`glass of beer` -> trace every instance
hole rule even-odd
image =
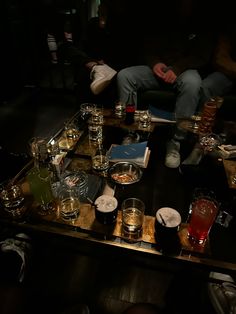
[[[100,223],[105,224],[111,224],[115,222],[117,217],[117,210],[118,202],[116,198],[112,196],[108,195],[100,195],[95,201],[95,214],[96,218]]]
[[[191,206],[191,214],[189,222],[188,231],[188,238],[198,244],[204,244],[207,238],[211,228],[216,218],[219,209],[219,205],[215,197],[213,192],[202,189],[196,189],[194,193],[194,197]]]
[[[122,228],[123,236],[127,239],[131,241],[135,241],[141,238],[142,234],[142,229],[144,218],[145,207],[144,203],[140,199],[134,198],[128,198],[123,201],[121,206],[122,214]]]

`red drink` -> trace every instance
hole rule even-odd
[[[188,230],[189,237],[198,243],[203,243],[206,239],[217,215],[218,209],[217,203],[213,200],[205,198],[202,198],[195,200],[192,205],[192,212]]]

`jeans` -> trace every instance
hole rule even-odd
[[[197,109],[203,105],[205,101],[214,96],[221,96],[230,90],[233,84],[225,75],[219,72],[214,72],[204,79],[202,79],[197,70],[190,70],[185,71],[178,76],[176,82],[171,87],[176,93],[175,115],[176,114],[176,119],[189,117],[195,113]],[[118,99],[122,102],[127,103],[130,92],[133,92],[135,104],[137,108],[137,93],[141,91],[156,89],[157,90],[161,89],[160,81],[149,67],[144,65],[140,65],[126,68],[120,71],[117,76]],[[168,83],[164,85],[170,86]]]

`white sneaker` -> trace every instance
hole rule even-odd
[[[167,143],[167,148],[165,160],[165,166],[169,168],[178,168],[180,164],[180,152],[179,154],[180,148],[180,143],[176,141],[172,140]]]
[[[18,276],[19,283],[24,281],[26,269],[28,266],[29,261],[31,253],[32,247],[30,242],[31,240],[27,235],[23,233],[19,233],[13,238],[8,238],[1,242],[0,243],[0,250],[3,252],[15,252],[18,254],[22,261],[20,270]]]
[[[105,64],[103,65],[95,65],[92,69],[90,76],[91,80],[92,78],[92,84],[91,82],[90,88],[93,93],[93,94],[97,95],[103,91],[110,83],[113,77],[116,75],[117,71],[116,71],[107,65]]]

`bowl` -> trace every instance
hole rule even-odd
[[[142,170],[141,169],[136,163],[128,162],[118,162],[114,164],[108,169],[108,175],[113,182],[117,184],[126,185],[132,184],[138,182],[141,178],[142,174]]]

